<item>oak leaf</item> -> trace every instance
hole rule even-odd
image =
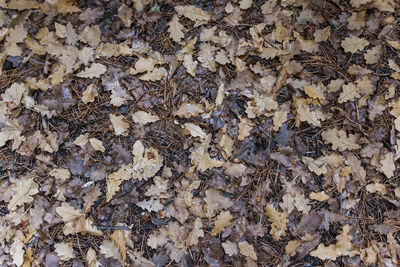
[[[76,75],[77,77],[84,78],[94,78],[94,77],[98,78],[103,74],[106,72],[107,68],[105,65],[99,63],[95,63],[90,66],[91,67],[86,67],[84,71],[82,71]]]
[[[180,43],[183,38],[184,38],[184,34],[183,32],[184,28],[182,24],[180,23],[178,18],[177,15],[174,15],[171,21],[168,23],[169,27],[168,31],[172,40],[178,43]]]
[[[272,235],[273,239],[277,241],[281,239],[281,237],[286,235],[287,225],[289,221],[287,217],[287,212],[283,212],[281,213],[275,209],[272,205],[273,204],[268,204],[265,208],[265,213],[268,217],[268,221],[271,222],[271,227],[270,234]]]
[[[158,116],[150,114],[150,113],[143,111],[136,111],[136,112],[132,114],[132,118],[135,123],[137,123],[145,125],[149,123],[151,123],[160,120],[160,119]]]
[[[332,149],[335,150],[343,151],[348,150],[356,150],[362,148],[357,143],[357,139],[358,139],[357,135],[351,135],[351,133],[348,137],[346,133],[344,130],[339,130],[335,128],[332,128],[322,132],[321,136],[326,143],[328,143],[332,144]]]
[[[54,243],[55,251],[56,252],[58,257],[63,261],[67,261],[73,258],[75,258],[74,251],[70,244],[64,243],[56,243],[55,245]]]
[[[231,224],[231,219],[233,218],[230,213],[230,211],[225,211],[223,212],[222,212],[218,215],[213,228],[211,232],[211,235],[214,236],[218,234],[224,230],[225,228]]]
[[[358,38],[357,36],[353,36],[351,37],[347,37],[341,42],[341,46],[343,47],[345,52],[349,52],[353,54],[358,51],[362,51],[369,43],[366,39],[362,38]]]
[[[244,242],[239,242],[238,245],[240,252],[242,255],[247,257],[251,258],[251,259],[256,261],[257,259],[257,255],[254,249],[253,245],[250,244],[246,241],[242,241]]]
[[[16,185],[14,189],[14,193],[7,206],[10,211],[13,211],[17,209],[17,207],[24,205],[26,203],[30,203],[35,199],[31,196],[38,194],[36,193],[39,193],[39,188],[38,183],[34,182],[33,177],[29,176],[24,176],[22,177],[16,181]]]

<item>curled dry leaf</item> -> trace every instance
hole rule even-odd
[[[122,115],[118,116],[113,114],[110,114],[110,120],[112,124],[114,131],[116,135],[125,135],[128,128],[129,128],[129,124],[124,121],[124,117]]]

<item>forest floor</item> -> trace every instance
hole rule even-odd
[[[128,0],[124,2],[105,0],[0,0],[0,221],[0,266],[274,266],[400,266],[400,190],[399,170],[400,147],[400,54],[399,2],[395,0],[217,0]]]

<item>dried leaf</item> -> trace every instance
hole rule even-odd
[[[180,43],[183,38],[184,38],[184,34],[183,32],[184,28],[182,24],[179,21],[178,17],[175,15],[174,15],[171,21],[168,23],[169,27],[168,31],[172,40],[178,43]]]
[[[275,209],[272,205],[273,204],[268,204],[265,208],[265,213],[268,217],[268,221],[271,222],[271,229],[270,233],[272,236],[274,240],[280,240],[281,237],[286,235],[287,225],[289,221],[287,217],[288,213],[284,212],[281,213]]]
[[[343,47],[345,52],[349,52],[353,54],[357,52],[358,51],[362,51],[369,43],[366,39],[362,38],[358,38],[357,36],[353,36],[351,37],[347,37],[341,42],[341,46]]]
[[[391,178],[394,174],[394,172],[396,169],[394,162],[393,154],[390,152],[388,152],[380,162],[381,165],[380,170],[383,174],[384,173],[387,178]]]
[[[107,69],[105,65],[99,63],[95,63],[90,66],[91,67],[86,67],[84,71],[82,71],[76,75],[77,77],[84,78],[94,78],[94,77],[98,78],[103,74],[105,73]]]
[[[34,182],[33,177],[32,177],[28,175],[22,177],[16,181],[16,185],[14,189],[14,193],[12,197],[7,206],[10,211],[13,211],[17,209],[17,207],[24,205],[26,203],[30,203],[35,199],[31,196],[38,194],[36,193],[39,193],[38,187],[39,188],[38,184]]]
[[[238,249],[237,245],[229,240],[226,240],[228,241],[222,243],[222,247],[224,248],[225,253],[231,257],[238,254]]]
[[[125,27],[129,28],[131,26],[132,22],[132,17],[133,13],[131,9],[127,6],[124,4],[122,4],[120,8],[118,10],[118,16],[122,21]]]
[[[112,124],[114,131],[117,136],[120,135],[125,135],[127,130],[130,126],[129,124],[124,121],[124,117],[122,116],[123,115],[119,116],[112,114],[110,114],[110,120]]]
[[[71,259],[75,258],[74,251],[70,244],[64,243],[56,243],[55,245],[54,243],[55,252],[56,252],[58,257],[63,261],[67,261]]]
[[[316,192],[318,193],[312,192],[310,193],[309,198],[315,200],[322,202],[327,200],[329,199],[329,195],[328,195],[323,191],[319,192]]]
[[[201,9],[196,7],[192,5],[185,5],[183,6],[175,6],[175,10],[179,15],[180,16],[184,16],[197,23],[205,22],[209,21],[211,17],[210,16],[209,14]]]
[[[183,65],[186,69],[188,73],[194,77],[195,77],[195,71],[197,67],[198,62],[197,61],[193,61],[192,55],[190,55],[186,54],[183,59],[184,59],[183,64]]]
[[[250,244],[246,241],[242,241],[244,242],[239,242],[238,245],[240,252],[243,256],[251,258],[253,260],[257,260],[257,255],[254,249],[253,245]]]
[[[347,133],[343,130],[339,130],[335,128],[332,128],[327,130],[323,132],[322,133],[321,135],[325,142],[328,143],[332,144],[332,149],[335,150],[343,151],[348,150],[356,150],[361,148],[357,143],[357,139],[358,139],[356,135],[352,135],[350,134],[347,138]]]
[[[222,212],[218,215],[213,228],[211,232],[211,235],[214,236],[218,234],[224,230],[225,228],[231,224],[231,219],[234,218],[230,215],[230,211],[225,211],[223,212]]]
[[[152,123],[161,119],[158,116],[150,114],[150,113],[143,111],[138,111],[134,113],[133,112],[132,117],[133,121],[136,123],[144,124],[145,125],[149,123]]]
[[[193,137],[207,138],[207,134],[202,130],[200,126],[190,123],[185,123],[184,125],[185,129],[187,129]]]
[[[176,116],[187,118],[196,117],[200,114],[204,112],[204,107],[200,104],[199,104],[192,102],[186,102],[188,103],[183,103],[177,110],[173,112],[173,115]]]
[[[97,92],[95,84],[91,84],[89,85],[88,85],[84,92],[83,91],[81,99],[84,104],[85,104],[89,103],[94,102],[95,97],[98,96],[98,92]]]
[[[104,148],[103,143],[99,140],[95,138],[90,138],[89,141],[91,145],[95,150],[100,151],[104,153],[105,151],[105,146]]]

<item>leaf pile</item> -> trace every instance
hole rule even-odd
[[[0,0],[0,266],[7,266],[379,266],[400,266],[399,226],[400,200],[399,160],[400,156],[400,60],[399,3],[394,0],[304,1],[296,0],[180,1],[164,0],[103,1],[35,0]]]

